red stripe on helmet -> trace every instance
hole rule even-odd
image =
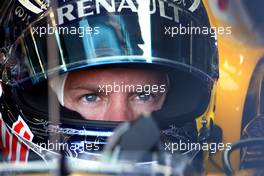
[[[13,134],[12,141],[12,150],[11,161],[15,161],[16,159],[17,150],[18,144],[18,138],[14,135]],[[20,120],[19,123],[14,126],[14,131],[18,134],[19,134],[21,130],[24,126],[22,122]]]
[[[26,159],[26,157],[28,152],[28,148],[23,142],[21,145],[21,152],[20,150],[21,154],[20,157],[20,161],[25,161]],[[30,136],[26,131],[23,136],[25,139],[30,140]]]

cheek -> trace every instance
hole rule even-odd
[[[102,109],[104,108],[78,108],[77,112],[81,114],[85,119],[90,120],[101,120],[102,118]]]
[[[165,100],[166,96],[166,94],[163,94],[159,99],[151,103],[144,103],[140,104],[132,102],[131,101],[130,106],[132,110],[137,116],[143,113],[144,112],[151,112],[161,109]]]
[[[146,112],[151,112],[159,109],[162,107],[159,104],[155,103],[148,104],[148,103],[139,104],[135,103],[131,103],[130,107],[131,107],[133,114],[136,114],[134,115],[138,116],[143,113]]]
[[[163,93],[165,94],[162,94],[160,98],[157,102],[157,107],[156,105],[157,109],[156,110],[160,109],[160,107],[161,109],[163,105],[165,101],[165,100],[167,97],[167,93]]]
[[[78,101],[75,101],[70,98],[66,98],[66,96],[64,100],[65,106],[65,107],[73,111],[75,111],[77,112],[86,119],[89,120],[100,120],[102,117],[103,111],[104,113],[105,105],[103,104],[99,104],[95,106],[87,105],[83,104]]]

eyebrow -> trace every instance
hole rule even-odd
[[[79,84],[81,85],[70,85],[69,88],[72,89],[78,89],[89,90],[98,91],[99,89],[99,85],[84,84]]]
[[[98,92],[101,90],[103,90],[103,92],[106,92],[107,86],[108,85],[104,85],[98,84],[97,85],[86,83],[87,84],[71,85],[68,87],[72,90],[77,90],[79,89],[84,90],[88,90]],[[129,94],[141,93],[145,92],[149,90],[153,93],[152,89],[150,88],[145,91],[143,88],[142,92],[138,91],[136,91],[138,85],[140,85],[144,87],[145,85],[149,85],[152,86],[156,84],[137,84],[135,85],[131,84],[127,84],[130,86],[135,86],[133,90],[135,91],[130,91]],[[166,87],[168,86],[165,83]]]

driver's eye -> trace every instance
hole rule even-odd
[[[84,96],[82,97],[84,98],[82,98],[85,102],[90,103],[96,102],[100,99],[99,96],[98,96],[95,94],[88,94]]]
[[[140,93],[136,96],[136,100],[143,101],[143,102],[150,101],[152,100],[154,96],[151,94],[144,93]]]

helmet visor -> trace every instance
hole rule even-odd
[[[49,76],[55,73],[62,73],[82,68],[100,65],[113,64],[139,63],[146,64],[155,64],[181,68],[191,72],[195,72],[202,76],[209,78],[217,77],[218,73],[217,53],[213,31],[209,27],[207,16],[204,16],[203,20],[199,20],[199,14],[195,18],[189,11],[179,8],[176,13],[176,4],[168,3],[157,1],[157,3],[151,5],[136,3],[136,12],[131,9],[121,9],[120,11],[110,12],[106,8],[94,6],[82,13],[86,13],[86,17],[80,17],[80,7],[74,3],[70,3],[55,10],[52,8],[44,14],[35,22],[30,25],[17,40],[10,51],[9,60],[7,67],[10,68],[11,80],[8,80],[10,84],[22,86],[23,87],[41,82]]]

